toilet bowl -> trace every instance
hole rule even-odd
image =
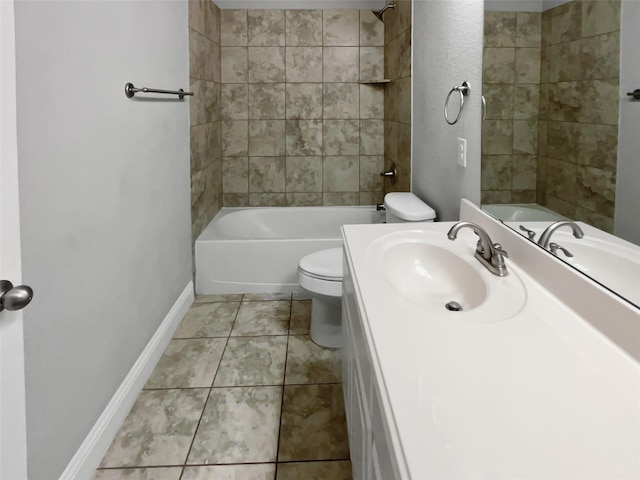
[[[302,258],[299,263],[298,270],[298,282],[303,289],[310,293],[312,300],[310,335],[312,340],[319,345],[328,348],[341,348],[341,303],[343,272],[343,255],[342,248],[332,248],[312,253]],[[434,221],[436,215],[434,210],[410,192],[394,192],[386,195],[384,201],[387,223],[426,221]]]

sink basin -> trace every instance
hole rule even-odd
[[[367,256],[375,272],[402,298],[419,305],[426,314],[438,314],[462,320],[489,321],[503,320],[516,314],[524,305],[526,297],[524,287],[517,275],[511,272],[505,277],[499,277],[492,274],[474,258],[476,236],[460,234],[458,240],[450,241],[443,232],[413,230],[392,233],[379,238],[369,248]],[[451,301],[462,307],[461,311],[454,311],[447,308]]]

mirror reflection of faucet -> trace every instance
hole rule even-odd
[[[584,237],[584,234],[581,228],[574,222],[570,220],[562,220],[553,223],[546,228],[540,237],[537,243],[545,249],[549,249],[551,237],[554,232],[558,229],[564,226],[569,226],[572,230],[574,238],[580,239]]]

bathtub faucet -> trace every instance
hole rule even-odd
[[[384,204],[385,203],[379,203],[377,204],[376,205],[376,211],[384,211],[386,210]]]
[[[453,225],[447,234],[449,240],[455,240],[460,229],[467,227],[472,229],[479,239],[476,245],[476,251],[474,257],[478,260],[493,274],[502,277],[508,274],[505,263],[504,258],[509,256],[499,243],[493,243],[487,232],[480,226],[470,222],[462,221]]]
[[[552,234],[559,228],[565,226],[569,226],[572,230],[574,237],[579,239],[583,238],[584,234],[581,228],[574,222],[570,220],[560,220],[562,221],[557,221],[548,226],[541,235],[538,241],[538,245],[539,245],[546,249],[549,248],[549,245]]]

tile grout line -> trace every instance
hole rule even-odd
[[[291,295],[289,315],[289,326],[288,330],[286,346],[285,351],[285,357],[284,368],[282,378],[281,402],[280,409],[280,415],[278,429],[278,433],[276,445],[275,460],[275,467],[274,480],[277,480],[278,468],[279,453],[280,441],[282,430],[282,422],[284,402],[284,392],[286,380],[286,375],[288,356],[289,350],[288,350],[293,310],[293,295]]]
[[[213,376],[201,414],[196,426],[193,436],[182,467],[182,471],[178,480],[182,480],[184,472],[188,465],[187,464],[188,459],[193,447],[195,440],[197,434],[203,417],[211,395],[213,388],[213,384],[220,368],[221,363],[234,327],[238,317],[241,305],[240,303],[227,337],[224,349],[223,350],[217,367],[214,376]]]

